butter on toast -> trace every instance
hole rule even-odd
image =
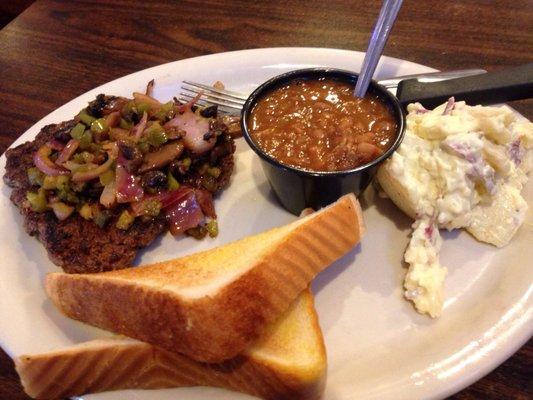
[[[237,357],[218,364],[201,363],[184,356],[130,338],[114,338],[92,341],[46,353],[21,356],[14,361],[25,391],[30,396],[37,399],[53,399],[112,390],[131,389],[151,389],[186,386],[206,386],[219,387],[246,393],[266,399],[318,399],[324,388],[327,370],[324,344],[310,289],[306,289],[297,298],[282,317],[268,326],[263,336]]]
[[[69,317],[179,353],[201,362],[220,362],[234,357],[259,338],[268,324],[280,317],[294,300],[317,274],[346,253],[359,241],[364,229],[360,206],[354,195],[346,195],[331,205],[287,225],[213,249],[178,259],[141,267],[103,273],[74,275],[54,272],[46,277],[46,291],[57,307]]]

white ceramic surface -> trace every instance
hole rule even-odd
[[[401,284],[405,273],[401,260],[408,238],[410,222],[389,200],[377,198],[370,189],[364,196],[363,203],[368,232],[358,247],[318,277],[313,284],[317,308],[327,347],[329,368],[325,399],[428,399],[445,397],[472,383],[494,368],[514,352],[532,335],[533,241],[533,212],[529,210],[526,222],[509,246],[500,250],[477,242],[464,232],[445,234],[441,262],[450,269],[445,288],[446,300],[442,317],[436,320],[417,314],[409,303],[402,298]],[[71,320],[61,315],[46,298],[42,284],[44,274],[58,269],[49,261],[43,248],[37,240],[28,237],[21,226],[22,220],[9,198],[10,189],[0,182],[0,213],[3,217],[0,229],[0,254],[3,260],[0,270],[0,345],[12,356],[45,351],[107,335],[102,331]],[[177,94],[181,79],[211,83],[220,79],[228,88],[248,92],[268,78],[288,70],[313,66],[331,66],[358,71],[363,59],[363,53],[327,49],[305,48],[276,48],[223,53],[179,61],[144,70],[103,85],[73,100],[41,120],[16,141],[16,145],[33,138],[43,125],[68,119],[99,93],[129,96],[132,91],[142,91],[149,79],[156,78],[155,96],[164,101]],[[231,185],[216,201],[221,231],[219,238],[200,241],[166,235],[141,254],[136,262],[143,263],[179,256],[222,244],[291,221],[294,217],[280,208],[273,197],[256,158],[243,141],[239,139],[234,177]],[[84,396],[87,400],[122,399],[244,399],[248,396],[212,388],[184,388],[158,391],[126,391]],[[378,78],[431,71],[431,68],[400,60],[384,57],[377,71]],[[533,198],[533,185],[530,181],[524,192],[529,204]],[[3,175],[6,160],[0,157],[0,170]]]

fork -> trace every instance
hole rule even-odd
[[[248,97],[246,94],[234,91],[223,89],[217,89],[212,86],[200,83],[186,80],[182,82],[181,89],[178,99],[182,102],[187,102],[198,96],[201,92],[201,97],[197,100],[196,104],[203,106],[218,106],[219,111],[224,114],[237,114],[239,113]],[[421,82],[434,82],[463,77],[481,74],[487,72],[482,69],[466,69],[460,70],[406,75],[378,81],[378,83],[385,87],[394,94],[400,81],[408,79],[416,79]]]

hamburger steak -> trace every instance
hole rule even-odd
[[[149,219],[145,215],[134,218],[126,228],[120,226],[118,222],[125,210],[131,210],[135,203],[116,203],[111,207],[104,209],[107,219],[104,225],[100,226],[92,220],[82,216],[79,204],[70,208],[77,209],[63,220],[59,219],[52,209],[39,212],[34,211],[28,200],[28,193],[40,190],[39,186],[30,180],[28,171],[35,168],[35,153],[48,143],[55,142],[67,143],[71,139],[70,133],[75,126],[80,124],[79,117],[72,120],[43,127],[35,139],[8,150],[4,182],[13,189],[10,199],[18,208],[24,219],[24,227],[28,234],[37,238],[43,243],[51,260],[69,273],[89,273],[130,267],[138,250],[148,245],[169,228],[169,214],[162,211]],[[190,166],[187,171],[176,172],[181,189],[187,187],[190,192],[194,191],[205,215],[217,218],[211,202],[211,196],[227,186],[233,169],[233,153],[236,147],[219,119],[211,126],[219,130],[215,145],[206,153],[199,155],[185,149],[185,155],[190,158]],[[96,180],[87,183],[77,196],[86,204],[103,208],[99,203],[103,188]],[[116,101],[115,97],[99,95],[86,109],[91,111],[94,117],[105,116],[105,105],[110,103],[110,99]],[[212,179],[204,180],[202,172],[207,162],[216,166],[218,175]],[[195,228],[182,231],[196,237],[203,237],[208,232],[204,226],[199,225]],[[151,171],[139,178],[139,182],[147,175],[152,178],[163,171]],[[157,197],[161,193],[151,191],[143,197]],[[169,174],[180,166],[165,166]],[[140,118],[133,117],[134,124]],[[99,111],[93,110],[97,106],[101,107]]]

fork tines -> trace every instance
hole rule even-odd
[[[219,106],[219,111],[227,113],[235,113],[240,111],[247,97],[239,93],[216,88],[206,85],[194,82],[187,81],[183,81],[180,94],[180,101],[189,101],[201,93],[201,97],[196,103],[203,106],[215,105]]]

